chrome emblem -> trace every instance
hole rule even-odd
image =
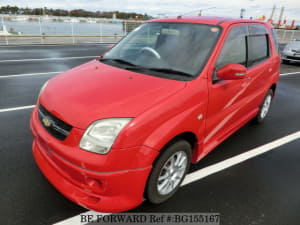
[[[51,125],[51,121],[46,117],[45,116],[42,120],[43,124],[47,127],[50,127]]]

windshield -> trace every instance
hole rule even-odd
[[[289,47],[297,49],[300,49],[300,40],[296,40],[294,41],[293,41],[289,43]]]
[[[215,44],[220,33],[220,27],[203,24],[159,22],[154,22],[150,23],[146,23],[137,28],[121,41],[112,49],[104,55],[99,61],[130,70],[141,70],[138,72],[159,76],[166,76],[167,78],[190,77],[196,77],[201,71],[206,62],[211,51]]]

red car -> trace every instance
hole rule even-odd
[[[83,207],[102,212],[117,212],[127,210],[137,206],[146,198],[153,203],[160,203],[168,199],[176,192],[189,169],[190,163],[196,163],[234,132],[251,120],[261,122],[265,119],[275,92],[279,76],[280,58],[274,33],[270,24],[258,21],[207,17],[185,18],[179,18],[154,20],[146,22],[132,32],[102,56],[53,78],[42,87],[37,104],[31,117],[31,129],[34,136],[33,153],[38,166],[50,182],[65,196]]]

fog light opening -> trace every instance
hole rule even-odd
[[[92,178],[86,178],[86,183],[90,190],[94,192],[99,193],[103,192],[104,187],[102,182],[96,179]]]

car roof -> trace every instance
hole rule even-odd
[[[196,23],[206,24],[215,25],[219,25],[226,26],[237,23],[252,23],[263,24],[269,26],[271,25],[265,22],[256,20],[252,20],[236,18],[221,17],[209,16],[188,17],[182,16],[180,16],[172,18],[156,19],[148,21],[146,22],[167,22]]]

